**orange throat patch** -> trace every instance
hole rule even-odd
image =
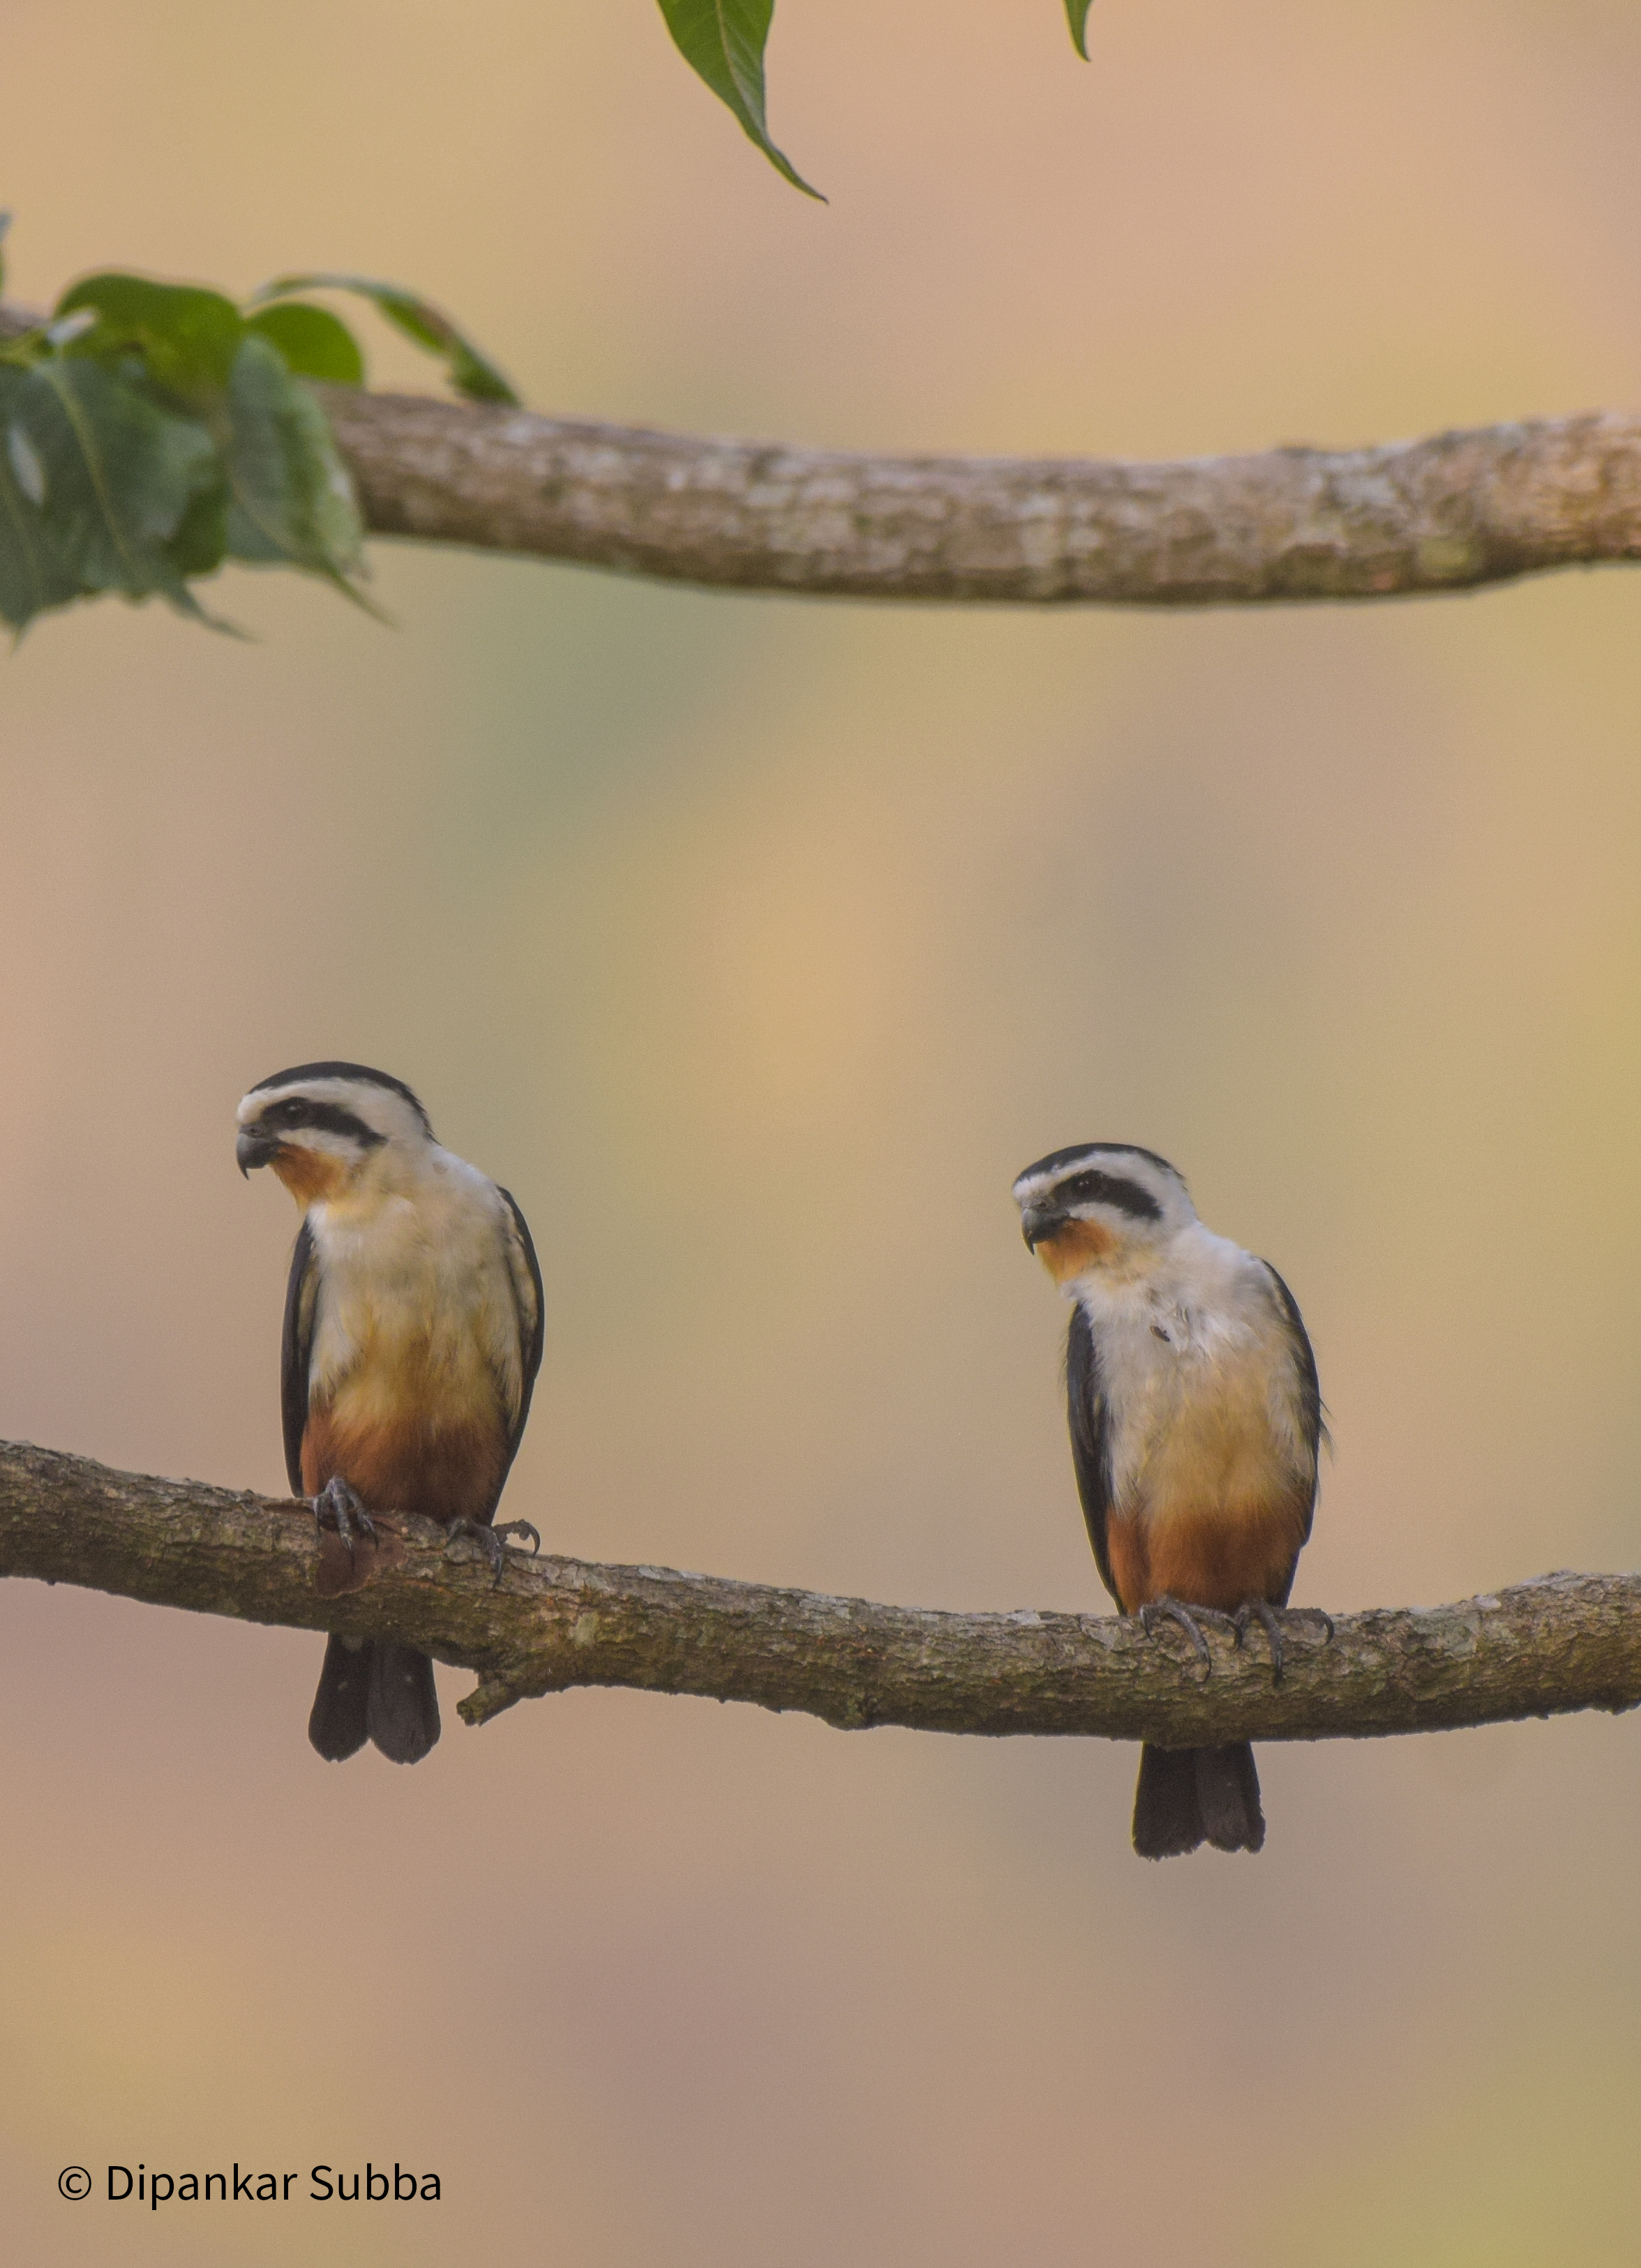
[[[283,1144],[269,1161],[274,1173],[305,1211],[316,1202],[335,1198],[344,1185],[350,1169],[343,1160],[329,1153]]]
[[[1056,1283],[1062,1285],[1084,1274],[1090,1268],[1110,1256],[1117,1242],[1115,1233],[1095,1219],[1072,1219],[1050,1236],[1040,1240],[1035,1248],[1036,1256]]]

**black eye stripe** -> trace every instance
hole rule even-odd
[[[262,1115],[262,1123],[279,1131],[311,1129],[329,1132],[355,1141],[366,1151],[380,1145],[388,1138],[341,1105],[301,1097],[291,1097],[271,1105]]]
[[[1054,1189],[1052,1195],[1056,1204],[1101,1203],[1116,1208],[1136,1219],[1159,1220],[1162,1218],[1162,1208],[1147,1190],[1134,1182],[1095,1170],[1088,1170],[1068,1178]]]
[[[1062,1148],[1034,1161],[1017,1177],[1018,1181],[1032,1180],[1069,1168],[1076,1160],[1093,1154],[1132,1157],[1142,1160],[1175,1179],[1182,1179],[1166,1160],[1139,1145],[1114,1142],[1087,1141]]]

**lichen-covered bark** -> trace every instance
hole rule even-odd
[[[718,587],[882,600],[1181,606],[1376,597],[1465,589],[1550,568],[1641,556],[1641,416],[1615,412],[1530,422],[1342,453],[1301,447],[1155,465],[1092,460],[879,456],[657,432],[501,409],[326,388],[325,400],[372,532],[580,563]]]
[[[901,1608],[666,1570],[512,1555],[500,1589],[464,1543],[452,1557],[436,1525],[406,1517],[376,1579],[341,1599],[319,1595],[314,1523],[304,1505],[129,1473],[26,1444],[0,1444],[0,1574],[76,1584],[138,1600],[266,1623],[398,1637],[479,1675],[460,1713],[475,1725],[520,1699],[581,1685],[620,1685],[806,1712],[842,1728],[890,1724],[949,1733],[1084,1734],[1183,1745],[1240,1738],[1295,1740],[1426,1731],[1589,1708],[1626,1709],[1641,1701],[1641,1576],[1562,1574],[1434,1609],[1380,1609],[1340,1619],[1334,1637],[1295,1625],[1284,1683],[1275,1686],[1258,1633],[1242,1653],[1211,1632],[1212,1673],[1205,1675],[1177,1630],[1147,1638],[1129,1620],[1041,1611],[963,1614]]]

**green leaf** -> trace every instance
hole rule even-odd
[[[322,576],[364,604],[354,580],[363,571],[363,529],[350,482],[336,452],[327,422],[308,387],[288,369],[281,353],[267,340],[252,334],[243,340],[234,361],[228,394],[228,433],[224,451],[231,498],[227,526],[228,555],[253,564],[292,564]]]
[[[191,402],[199,402],[225,389],[244,328],[238,309],[224,296],[202,288],[164,284],[133,275],[114,272],[85,277],[63,295],[55,312],[59,319],[85,308],[96,314],[96,325],[72,342],[72,353],[108,357],[133,350],[140,355],[154,380]]]
[[[0,364],[8,364],[19,367],[29,367],[52,350],[46,326],[37,326],[30,329],[7,337],[0,337]]]
[[[676,48],[707,85],[732,112],[747,135],[790,183],[808,195],[827,202],[797,171],[769,136],[766,118],[763,56],[772,18],[774,0],[659,0],[660,9]]]
[[[157,594],[203,620],[188,583],[217,570],[224,557],[298,567],[325,578],[362,604],[363,528],[350,482],[322,409],[305,377],[358,385],[364,361],[350,329],[324,307],[296,302],[261,309],[249,319],[218,292],[114,271],[83,278],[63,295],[52,319],[22,338],[0,344],[0,617],[20,629],[42,609],[110,590],[137,600]],[[456,369],[493,392],[510,390],[443,318],[408,294],[394,293],[401,320],[407,311]]]
[[[518,406],[520,399],[499,370],[432,303],[396,285],[348,274],[321,272],[283,276],[261,288],[247,305],[255,308],[300,291],[326,288],[350,291],[369,298],[387,320],[416,343],[444,359],[452,386],[467,398]]]
[[[0,419],[5,422],[6,447],[0,450],[0,616],[19,632],[35,615],[53,606],[67,604],[81,593],[81,585],[49,538],[39,509],[44,492],[38,456],[24,429],[11,416],[22,375],[12,369],[0,369]]]
[[[1067,19],[1074,46],[1079,55],[1085,61],[1089,60],[1085,30],[1086,20],[1093,0],[1064,0]]]
[[[183,578],[212,568],[221,557],[224,501],[215,446],[202,423],[158,404],[141,383],[87,359],[60,357],[26,368],[0,367],[0,613],[19,630],[40,609],[100,592],[117,591],[134,601],[158,593],[185,611],[198,613]]]
[[[357,386],[364,381],[364,363],[359,348],[348,327],[328,311],[308,303],[292,301],[262,309],[246,319],[246,328],[269,340],[277,348],[290,370],[301,376],[329,382]]]

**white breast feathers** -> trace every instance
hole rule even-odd
[[[1314,1460],[1306,1438],[1300,1353],[1269,1269],[1239,1247],[1196,1223],[1169,1241],[1152,1271],[1113,1284],[1085,1277],[1077,1288],[1097,1346],[1099,1385],[1105,1400],[1113,1506],[1150,1521],[1280,1498],[1314,1483]]]
[[[345,1388],[350,1405],[379,1402],[386,1418],[413,1392],[434,1427],[497,1412],[510,1427],[516,1419],[524,1386],[519,1307],[534,1311],[534,1293],[527,1280],[517,1290],[524,1265],[511,1251],[517,1241],[505,1202],[488,1177],[438,1145],[428,1145],[409,1172],[366,1179],[347,1197],[314,1205],[307,1217],[319,1264],[319,1292],[309,1381],[314,1399],[333,1399]]]

